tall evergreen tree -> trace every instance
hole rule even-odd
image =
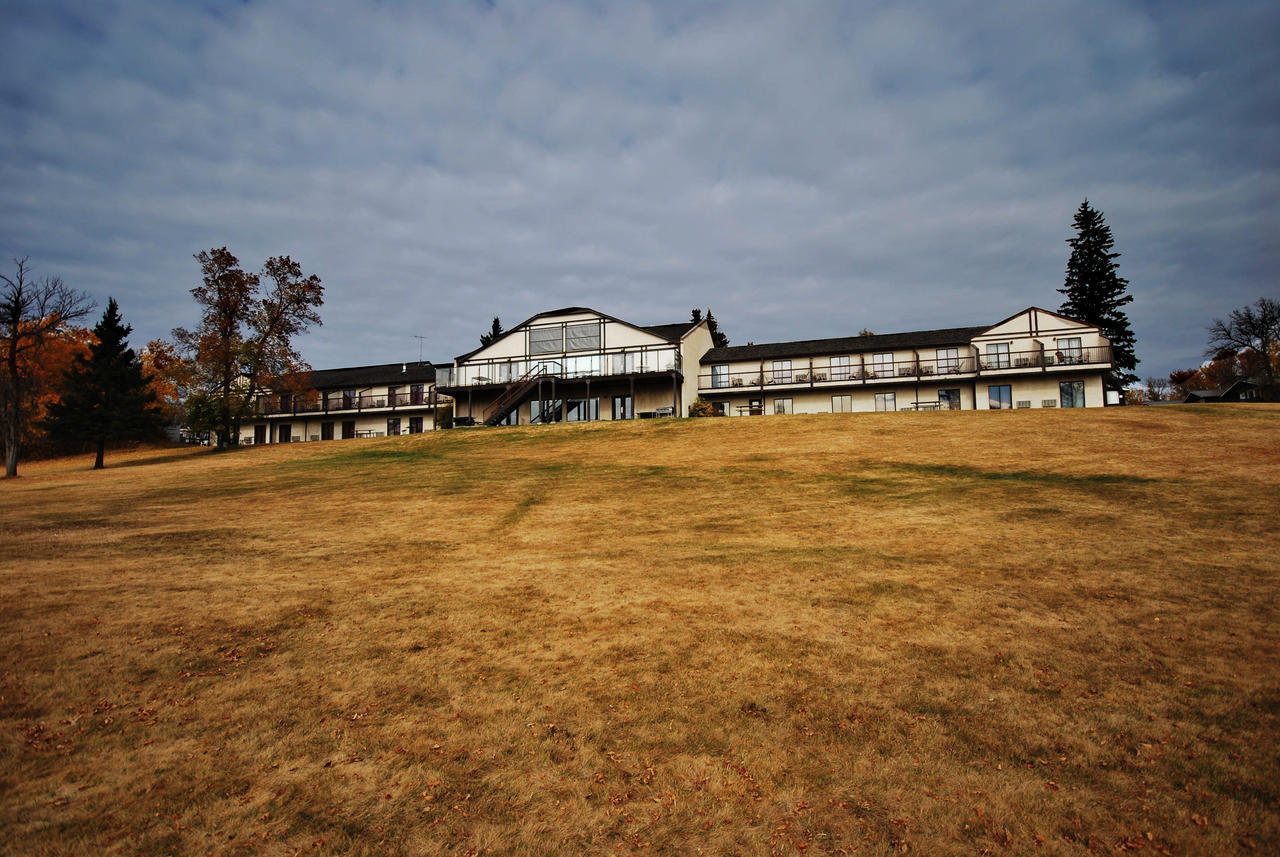
[[[163,420],[156,403],[156,396],[143,372],[141,360],[128,345],[127,338],[133,328],[122,322],[116,301],[112,298],[101,320],[93,330],[98,341],[91,345],[87,357],[78,357],[64,377],[64,391],[60,401],[50,406],[46,423],[54,438],[92,442],[96,449],[95,469],[102,469],[105,446],[108,441],[146,438],[157,433]]]
[[[481,334],[480,339],[480,343],[482,347],[490,345],[504,334],[504,331],[499,317],[495,316],[492,321],[491,328],[489,332]]]
[[[1068,262],[1064,288],[1058,291],[1066,296],[1060,308],[1062,314],[1098,326],[1111,343],[1113,367],[1104,380],[1108,389],[1119,390],[1137,381],[1138,377],[1132,370],[1136,369],[1135,338],[1126,314],[1121,308],[1134,299],[1127,291],[1128,281],[1117,274],[1118,266],[1115,261],[1121,254],[1111,251],[1114,244],[1110,227],[1106,225],[1102,212],[1092,208],[1085,198],[1074,217],[1076,236],[1066,242],[1073,248]]]
[[[724,347],[729,344],[729,340],[727,336],[719,330],[718,323],[709,307],[706,311],[705,317],[713,342],[713,347]]]

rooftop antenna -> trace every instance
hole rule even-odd
[[[419,341],[419,363],[423,362],[422,361],[422,344],[426,337],[419,335],[412,336]]]

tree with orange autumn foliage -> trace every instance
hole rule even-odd
[[[35,280],[25,259],[14,259],[16,269],[13,277],[0,274],[0,344],[3,350],[3,367],[0,371],[0,443],[5,449],[5,477],[16,477],[20,449],[37,414],[38,404],[51,388],[56,388],[61,372],[55,373],[51,379],[47,378],[46,349],[74,321],[86,315],[94,305],[87,295],[67,287],[58,276]]]

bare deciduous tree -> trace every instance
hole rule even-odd
[[[50,337],[73,321],[86,315],[94,306],[88,295],[67,287],[59,277],[33,279],[26,259],[14,259],[16,270],[13,278],[0,273],[0,340],[3,344],[5,364],[0,376],[0,430],[5,451],[5,477],[16,477],[23,429],[36,390],[32,389],[28,369]]]
[[[1226,353],[1253,358],[1248,360],[1251,367],[1256,366],[1264,389],[1273,395],[1276,388],[1276,365],[1280,358],[1280,301],[1262,297],[1253,305],[1232,311],[1226,319],[1215,319],[1208,329],[1209,337],[1207,356],[1215,357]]]

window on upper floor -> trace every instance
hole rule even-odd
[[[729,386],[729,368],[727,364],[722,364],[712,366],[711,379],[711,384],[712,388],[723,388]]]
[[[557,326],[545,328],[533,328],[528,331],[528,353],[532,355],[559,353],[563,352],[563,328]]]
[[[791,383],[792,379],[792,365],[791,360],[774,360],[772,363],[772,382],[776,384]]]
[[[892,352],[874,354],[873,359],[873,371],[876,377],[890,376],[893,374],[894,356]]]
[[[987,368],[994,369],[1004,369],[1010,367],[1010,344],[1006,342],[1004,343],[988,343],[986,347],[987,357]]]
[[[959,365],[959,353],[958,348],[950,347],[948,348],[936,348],[937,371],[941,373],[958,371]]]
[[[831,380],[836,381],[846,381],[850,379],[850,357],[846,355],[844,356],[835,356],[830,359],[830,370]]]
[[[1083,359],[1082,341],[1080,337],[1058,338],[1056,342],[1057,350],[1055,356],[1058,363],[1080,363]]]
[[[575,351],[599,350],[601,346],[601,326],[599,322],[568,324],[565,328],[565,351]]]

